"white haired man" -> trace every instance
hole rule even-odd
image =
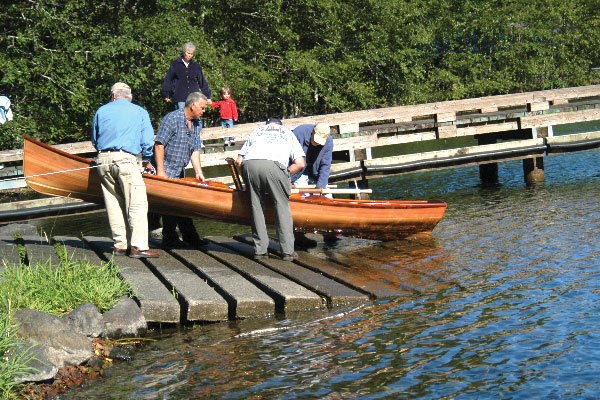
[[[147,216],[148,208],[146,189],[136,156],[141,153],[144,167],[149,170],[154,169],[149,162],[153,154],[153,139],[154,133],[148,113],[145,109],[132,103],[132,95],[130,87],[122,82],[117,82],[111,88],[110,102],[102,106],[96,111],[93,121],[91,140],[98,153],[97,160],[103,195],[114,242],[113,255],[128,255],[133,258],[150,258],[159,257],[159,251],[149,249]]]

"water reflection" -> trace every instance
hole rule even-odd
[[[600,187],[596,172],[600,167],[597,151],[549,158],[546,163],[546,182],[543,186],[525,187],[519,162],[501,168],[501,185],[494,189],[478,188],[476,171],[450,172],[434,176],[416,174],[410,178],[385,178],[372,183],[391,197],[415,196],[429,198],[441,194],[450,207],[429,241],[407,240],[387,243],[342,239],[332,244],[321,242],[310,252],[331,257],[349,270],[395,287],[407,287],[403,294],[354,309],[305,313],[281,319],[259,319],[189,327],[171,332],[156,332],[161,340],[140,350],[132,362],[115,367],[112,375],[70,393],[63,398],[109,399],[168,398],[270,399],[431,398],[489,399],[504,398],[596,398],[600,390],[600,348],[595,344],[600,342],[600,243],[597,239],[600,228]]]

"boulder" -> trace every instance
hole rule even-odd
[[[67,364],[78,365],[87,361],[93,354],[93,346],[90,339],[81,333],[75,332],[73,328],[64,322],[59,318],[53,315],[30,309],[24,309],[16,312],[14,319],[18,326],[17,336],[25,338],[40,346],[45,356],[51,363],[60,368]]]
[[[9,360],[19,357],[22,357],[21,362],[24,362],[24,368],[15,375],[14,381],[18,383],[44,381],[52,379],[57,375],[58,369],[53,363],[48,360],[42,347],[27,340],[24,340],[12,349],[8,354]]]
[[[147,323],[140,308],[134,300],[128,297],[122,297],[112,309],[103,314],[104,326],[104,330],[101,335],[102,337],[116,338],[126,336],[141,336],[147,331]]]
[[[103,317],[94,304],[89,302],[81,305],[71,312],[61,318],[64,322],[73,327],[75,331],[88,337],[93,338],[100,336],[104,329],[104,322]]]

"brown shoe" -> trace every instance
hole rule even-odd
[[[122,249],[114,247],[113,250],[113,255],[116,256],[122,256],[127,255],[127,249]]]
[[[132,247],[129,254],[129,257],[134,258],[156,258],[160,256],[160,255],[159,251],[150,249],[146,250],[140,250],[135,247]]]

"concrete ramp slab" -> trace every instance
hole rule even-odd
[[[258,263],[223,246],[212,243],[205,248],[207,254],[228,265],[268,294],[275,300],[277,312],[285,313],[291,311],[303,311],[322,307],[322,300],[320,296],[315,293],[296,283],[291,281],[284,276]],[[232,239],[208,238],[216,240],[234,240]]]
[[[322,274],[306,268],[295,263],[286,262],[276,257],[272,257],[259,262],[267,267],[306,287],[327,299],[327,303],[329,307],[335,307],[359,304],[370,300],[367,295],[340,283]],[[254,253],[254,249],[253,245],[228,238],[218,237],[211,237],[211,239],[223,246],[227,247],[247,257],[252,257]],[[298,252],[299,256],[304,252]]]
[[[163,251],[160,258],[147,259],[147,263],[155,269],[157,273],[163,277],[163,281],[168,283],[172,290],[177,293],[177,297],[183,307],[184,320],[189,321],[221,321],[228,320],[228,302],[220,295],[204,280],[192,270],[168,253]],[[199,252],[197,249],[192,251]]]
[[[197,271],[209,281],[212,286],[228,300],[229,306],[229,315],[231,319],[238,318],[264,317],[275,313],[275,303],[273,299],[255,285],[233,269],[204,253],[198,250],[184,249],[175,249],[171,251],[176,257],[186,260],[189,266]]]

